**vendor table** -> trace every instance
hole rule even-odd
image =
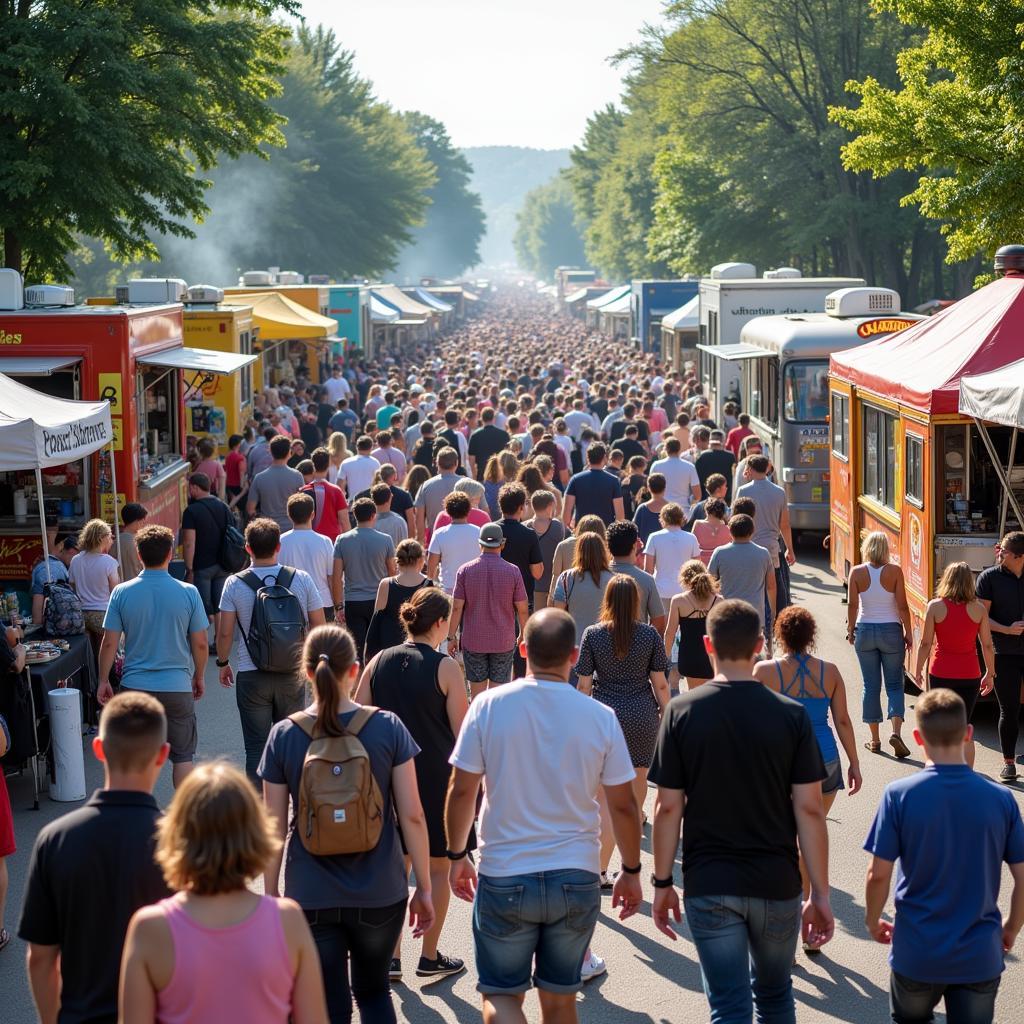
[[[96,691],[96,666],[89,637],[85,634],[63,638],[69,643],[69,650],[52,661],[27,666],[30,673],[37,712],[40,716],[46,714],[46,693],[55,688],[60,680],[67,680],[82,692],[83,709],[88,697]]]

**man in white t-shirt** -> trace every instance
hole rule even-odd
[[[468,522],[472,504],[468,494],[458,491],[454,491],[444,499],[444,510],[451,518],[451,522],[432,533],[429,546],[426,573],[431,579],[437,580],[440,567],[440,584],[449,596],[453,595],[457,573],[460,567],[478,557],[480,550],[480,527]]]
[[[538,988],[543,1020],[574,1021],[576,996],[585,966],[589,977],[601,972],[590,963],[588,948],[601,905],[599,871],[600,823],[598,792],[603,787],[623,865],[613,889],[613,907],[622,907],[621,920],[640,907],[640,812],[630,782],[635,776],[619,722],[612,711],[568,685],[569,673],[577,655],[574,621],[565,611],[547,607],[527,620],[520,649],[527,662],[527,677],[487,691],[473,701],[462,725],[450,763],[455,767],[445,814],[452,892],[468,902],[475,901],[473,927],[479,990],[483,995],[485,1020],[522,1020],[522,997],[534,982]],[[482,781],[486,780],[480,820],[479,879],[466,848]]]
[[[342,368],[336,364],[332,369],[332,376],[324,382],[323,388],[327,393],[330,406],[336,406],[338,401],[342,398],[348,398],[352,392],[349,384],[342,374]]]
[[[666,601],[670,601],[673,596],[680,592],[679,574],[684,564],[691,559],[699,559],[701,551],[699,542],[693,534],[684,530],[685,516],[682,508],[677,503],[669,503],[662,508],[659,518],[663,528],[650,535],[644,548],[645,570],[653,575],[660,595]]]
[[[650,468],[650,473],[659,473],[665,477],[666,483],[665,497],[667,501],[677,504],[687,513],[693,503],[701,499],[701,483],[694,463],[681,457],[682,447],[680,440],[673,437],[665,441],[666,458],[655,461]]]
[[[217,663],[221,685],[227,687],[235,686],[245,748],[246,774],[259,787],[257,769],[272,725],[305,707],[305,686],[297,680],[294,672],[274,673],[259,670],[251,659],[242,632],[249,633],[257,593],[242,577],[251,572],[265,584],[268,578],[284,581],[289,574],[288,588],[299,600],[308,628],[324,624],[325,620],[320,592],[313,580],[305,571],[284,566],[279,562],[280,529],[272,519],[258,518],[248,524],[245,535],[246,548],[252,559],[251,568],[227,578],[220,599],[220,618],[216,638]],[[233,638],[238,669],[237,677],[233,674],[230,663]]]
[[[330,588],[330,582],[333,569],[333,541],[313,529],[312,522],[315,511],[315,501],[310,493],[300,493],[290,496],[287,505],[287,511],[293,529],[281,535],[278,561],[283,565],[303,570],[311,577],[320,595],[325,619],[333,621],[334,611]]]
[[[364,435],[358,438],[356,445],[357,454],[342,461],[339,468],[337,484],[345,488],[350,503],[362,492],[370,489],[375,474],[380,468],[380,462],[370,454],[373,447],[373,440],[368,436]]]

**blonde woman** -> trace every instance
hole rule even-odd
[[[889,541],[885,533],[878,531],[867,534],[862,543],[861,553],[863,561],[851,570],[848,580],[848,642],[854,645],[864,681],[862,719],[869,726],[870,739],[864,747],[874,754],[881,751],[879,729],[882,719],[880,697],[883,680],[887,696],[887,715],[892,728],[889,744],[898,758],[906,758],[911,752],[900,735],[905,715],[904,682],[904,658],[912,643],[912,626],[902,570],[890,561]]]
[[[327,478],[330,483],[337,484],[341,463],[351,455],[344,432],[336,431],[329,436],[326,446],[330,454],[330,459]]]
[[[103,622],[112,590],[120,582],[117,562],[109,553],[113,543],[113,533],[107,523],[99,519],[93,519],[86,523],[79,535],[78,541],[79,551],[72,559],[68,568],[68,577],[82,604],[85,627],[96,654],[103,635]]]
[[[979,695],[986,695],[992,691],[995,679],[995,652],[987,609],[977,597],[973,572],[967,562],[956,562],[947,567],[937,588],[936,597],[927,606],[923,632],[916,663],[915,682],[920,689],[947,688],[957,693],[966,704],[968,724]],[[973,737],[970,730],[965,745],[965,757],[969,766],[973,768],[975,756]],[[981,676],[976,646],[980,638],[985,671]],[[926,663],[928,667],[927,680],[924,675]],[[1013,768],[1013,759],[1007,762]]]
[[[664,635],[664,649],[669,659],[678,634],[678,673],[685,678],[688,689],[694,689],[709,680],[714,674],[704,643],[707,615],[720,599],[718,581],[710,575],[704,563],[698,559],[691,559],[684,564],[679,574],[679,582],[683,590],[671,598]]]

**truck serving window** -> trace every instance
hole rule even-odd
[[[895,510],[895,417],[872,406],[863,405],[863,494],[872,498],[888,508]]]
[[[784,416],[789,422],[804,423],[824,423],[828,417],[828,364],[823,360],[817,361],[798,361],[786,363],[784,374]]]
[[[832,452],[846,459],[849,454],[849,398],[843,394],[835,393],[831,399],[831,418]]]

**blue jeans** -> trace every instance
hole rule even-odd
[[[945,999],[946,1018],[949,1024],[992,1024],[996,997],[1000,982],[1000,977],[981,982],[949,985],[915,981],[893,971],[890,984],[890,1000],[891,1018],[894,1024],[934,1024],[933,1011],[941,999]]]
[[[723,896],[684,897],[685,914],[699,957],[704,988],[710,1005],[710,1024],[750,1024],[755,1006],[758,1024],[796,1024],[791,974],[801,922],[801,899],[777,900],[749,897]]]
[[[888,623],[860,623],[856,624],[854,648],[861,668],[864,685],[862,709],[862,722],[867,723],[879,723],[883,721],[880,698],[883,679],[887,697],[887,718],[905,718],[904,677],[904,666],[905,650],[903,626],[900,622]]]
[[[600,877],[594,872],[568,869],[500,877],[480,875],[473,911],[473,932],[479,992],[491,995],[517,995],[528,990],[532,982],[537,988],[554,993],[568,993],[580,990],[582,965],[601,908]]]

